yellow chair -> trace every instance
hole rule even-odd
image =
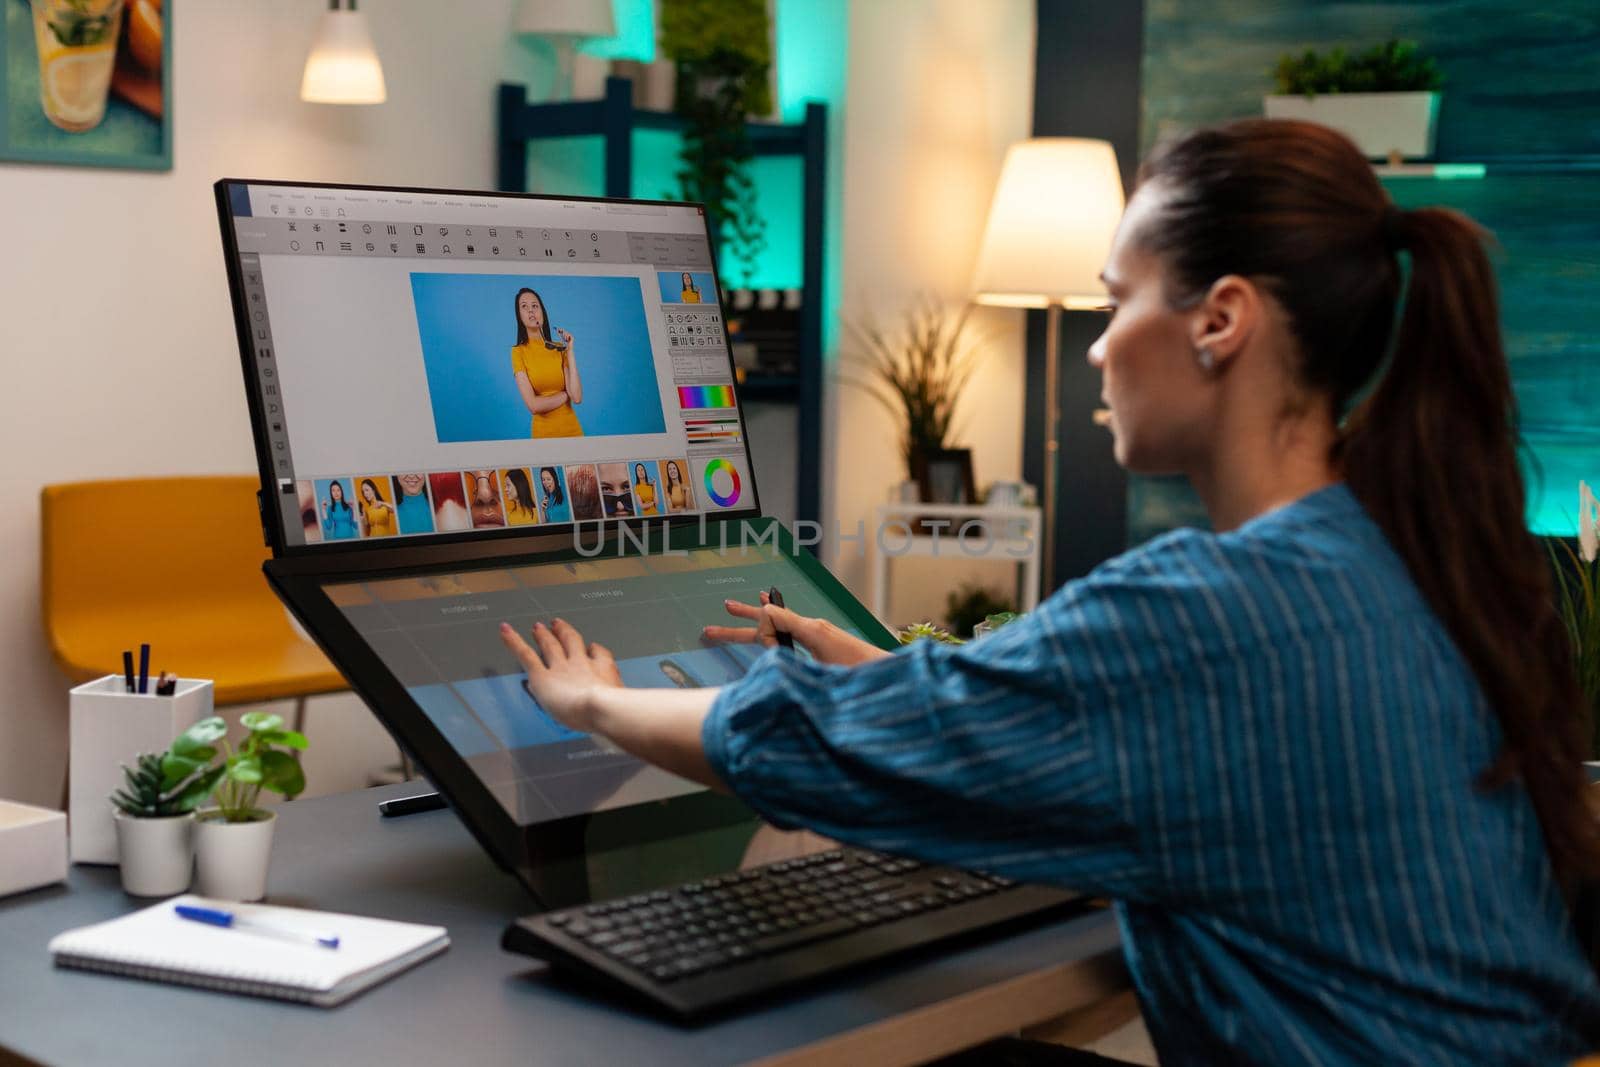
[[[182,676],[213,679],[217,706],[294,699],[296,728],[303,726],[306,697],[348,688],[341,675],[316,647],[297,634],[261,571],[265,550],[255,497],[258,481],[249,475],[93,481],[46,486],[42,493],[42,612],[47,638],[58,666],[76,683],[122,671],[122,652],[147,641],[152,647],[150,671],[170,670]]]

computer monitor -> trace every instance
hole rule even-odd
[[[225,247],[236,289],[237,322],[264,486],[263,519],[274,554],[338,551],[373,542],[424,543],[557,532],[586,521],[635,523],[760,514],[703,208],[676,203],[228,180],[218,183]]]

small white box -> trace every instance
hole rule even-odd
[[[67,817],[65,813],[0,799],[0,897],[65,881],[67,874]]]
[[[75,863],[118,863],[118,849],[110,794],[124,782],[122,765],[132,766],[140,753],[164,753],[174,738],[196,722],[213,714],[213,681],[201,679],[178,679],[173,696],[127,693],[122,675],[110,675],[77,687],[70,691],[69,768],[70,859]]]

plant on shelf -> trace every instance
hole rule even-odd
[[[182,892],[189,887],[193,865],[193,813],[212,793],[223,772],[222,766],[211,766],[214,749],[192,744],[182,736],[164,754],[138,754],[132,767],[123,764],[124,783],[111,794],[118,847],[118,860],[123,888],[131,895],[145,897],[164,896]]]
[[[957,636],[945,628],[931,622],[917,622],[896,631],[896,637],[902,645],[908,645],[918,640],[927,640],[942,644],[959,645],[967,643],[967,638]],[[1022,617],[1018,612],[1002,611],[987,616],[973,628],[971,638],[977,638],[1001,628]]]
[[[953,428],[953,419],[963,390],[977,367],[977,349],[965,336],[971,306],[952,314],[929,296],[911,305],[898,332],[888,334],[871,318],[846,325],[851,347],[844,355],[844,364],[851,369],[840,374],[841,381],[867,391],[901,424],[900,448],[909,478],[915,478],[921,456],[945,447]]]
[[[752,284],[755,265],[767,245],[765,220],[759,214],[751,168],[754,154],[746,123],[748,115],[767,115],[773,108],[768,77],[772,60],[766,0],[662,0],[660,49],[676,64],[675,110],[685,123],[677,196],[707,205],[712,233],[722,239],[743,286]]]
[[[1600,563],[1600,507],[1588,485],[1580,482],[1580,504],[1577,550],[1564,540],[1556,540],[1561,552],[1551,549],[1553,568],[1556,576],[1559,612],[1572,646],[1573,659],[1585,705],[1579,711],[1587,716],[1590,730],[1590,760],[1600,760]]]
[[[1011,602],[981,585],[969,581],[962,583],[948,594],[946,601],[946,621],[954,634],[965,637],[973,636],[977,627],[992,619],[1004,615],[1014,618]]]
[[[1309,49],[1301,55],[1286,54],[1281,57],[1273,71],[1279,93],[1312,98],[1320,94],[1437,91],[1444,82],[1434,60],[1422,54],[1414,41],[1392,40],[1352,56],[1343,47],[1336,47],[1324,54]]]
[[[291,800],[305,789],[304,771],[294,753],[307,749],[307,739],[299,732],[284,729],[283,716],[264,712],[250,712],[241,716],[239,721],[248,733],[236,750],[226,741],[226,727],[220,716],[203,720],[184,735],[203,739],[202,744],[220,740],[223,753],[222,774],[216,790],[217,812],[221,820],[230,823],[258,822],[269,815],[257,806],[263,789]]]

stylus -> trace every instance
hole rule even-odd
[[[786,631],[775,629],[774,636],[779,646],[792,650],[794,646],[793,636]],[[768,594],[769,602],[774,606],[781,608],[786,607],[781,593],[777,587],[769,587]]]
[[[378,807],[382,817],[395,817],[447,808],[447,804],[438,792],[429,792],[405,797],[396,798],[379,802]]]

